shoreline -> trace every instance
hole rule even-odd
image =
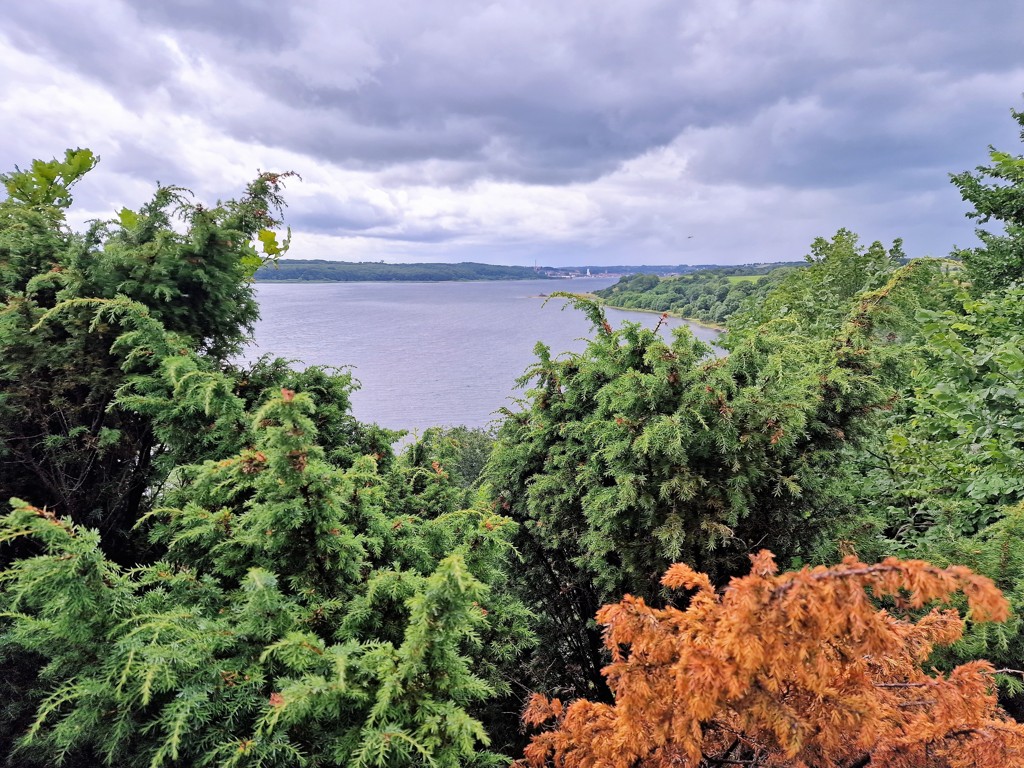
[[[578,296],[598,302],[601,306],[627,312],[637,312],[662,315],[665,314],[671,317],[682,320],[688,323],[721,333],[726,332],[726,326],[693,318],[683,316],[675,312],[666,310],[665,311],[630,307],[624,307],[611,304],[595,294],[591,293],[579,293]],[[538,296],[535,298],[550,298],[550,296]]]
[[[683,316],[675,312],[666,310],[657,310],[617,306],[601,301],[602,306],[629,312],[640,312],[660,315],[665,314],[671,317],[685,321],[698,326],[719,332],[726,332],[726,326],[693,318]],[[596,297],[600,301],[599,297]]]
[[[376,283],[380,284],[403,283],[417,283],[428,284],[435,283],[508,282],[553,281],[557,278],[537,277],[539,278],[486,278],[444,279],[396,279],[392,280],[370,279],[354,279],[350,280],[320,279],[316,280],[306,279],[254,279],[252,283],[261,284],[272,284],[276,283],[291,284],[321,284],[344,283]]]

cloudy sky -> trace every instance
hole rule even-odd
[[[287,221],[296,232],[291,257],[400,261],[472,260],[511,264],[734,263],[799,259],[813,238],[848,226],[867,240],[904,237],[909,255],[940,255],[975,240],[949,173],[983,163],[989,143],[1018,153],[1020,137],[1008,110],[1024,107],[1024,4],[1013,0],[511,0],[294,0],[93,0],[4,0],[0,7],[0,169],[59,154],[68,146],[89,146],[103,162],[78,189],[75,218],[109,217],[122,206],[140,206],[158,181],[191,187],[201,199],[234,196],[257,169],[296,170],[303,177],[289,186]]]

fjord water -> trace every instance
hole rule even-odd
[[[434,425],[483,427],[497,417],[496,410],[513,404],[516,380],[536,358],[532,349],[541,340],[556,354],[582,350],[591,331],[586,317],[557,298],[544,303],[540,295],[559,290],[587,292],[613,285],[615,278],[584,278],[567,280],[412,283],[257,283],[261,317],[245,357],[250,360],[267,353],[297,361],[304,365],[351,366],[362,387],[352,395],[354,416],[389,428],[419,431]],[[617,327],[626,319],[655,327],[659,315],[607,309],[608,321]],[[712,342],[718,335],[713,329],[690,325],[699,338]],[[668,318],[661,332],[686,322]]]

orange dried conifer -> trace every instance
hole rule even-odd
[[[523,716],[531,727],[554,721],[553,729],[533,737],[520,764],[564,768],[699,768],[730,765],[799,768],[1003,768],[1024,764],[1024,727],[1010,720],[997,705],[992,666],[983,660],[962,665],[947,675],[923,670],[933,647],[957,641],[965,624],[955,611],[936,608],[921,615],[925,606],[964,592],[973,621],[1002,621],[1008,617],[1008,604],[991,581],[962,567],[938,568],[924,562],[889,559],[871,566],[848,556],[840,566],[778,574],[772,554],[764,550],[752,558],[752,572],[716,594],[707,576],[681,564],[671,566],[662,581],[667,588],[694,591],[687,608],[654,608],[632,595],[598,612],[612,661],[603,671],[614,694],[614,705],[580,700],[567,705],[535,694]],[[892,611],[879,608],[880,598],[894,606]]]

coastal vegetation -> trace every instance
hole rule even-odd
[[[546,272],[527,267],[495,265],[469,262],[455,263],[419,263],[347,262],[301,259],[285,259],[264,265],[255,272],[255,280],[264,282],[283,281],[321,282],[410,281],[430,282],[441,281],[547,279]]]
[[[624,276],[615,285],[596,291],[595,295],[610,307],[663,312],[722,328],[732,316],[743,308],[759,308],[771,295],[776,300],[787,292],[776,290],[783,281],[797,286],[804,281],[801,277],[788,277],[795,269],[810,266],[822,261],[829,249],[850,248],[865,254],[866,268],[872,268],[871,260],[882,246],[878,242],[867,248],[857,245],[857,235],[841,229],[830,242],[821,237],[817,239],[803,262],[704,269],[694,273],[661,278],[653,274],[636,274]],[[904,259],[897,242],[893,247],[893,258]],[[855,273],[859,266],[852,261],[849,267]],[[853,275],[845,277],[847,281],[858,279]]]
[[[653,274],[639,274],[624,276],[616,284],[594,292],[606,305],[618,308],[665,312],[681,317],[716,326],[723,326],[730,316],[737,311],[744,302],[756,303],[764,298],[794,266],[774,266],[747,274],[735,274],[730,267],[704,270],[690,274],[660,278]]]
[[[690,265],[637,265],[558,267],[543,266],[529,267],[497,265],[471,262],[449,263],[415,263],[347,262],[317,259],[298,259],[286,258],[263,265],[254,273],[257,282],[398,282],[423,282],[538,279],[583,277],[589,274],[632,275],[668,275],[688,273],[701,268]],[[744,275],[763,274],[778,265],[716,268],[731,276],[729,280],[746,279]]]
[[[236,354],[258,317],[252,277],[288,251],[279,216],[288,174],[262,173],[235,200],[204,207],[173,187],[159,187],[150,203],[77,233],[66,224],[74,190],[97,162],[86,149],[0,176],[8,196],[0,204],[0,496],[11,501],[0,521],[0,734],[6,764],[30,766],[489,766],[690,766],[985,768],[1020,764],[1024,755],[1024,544],[1024,156],[993,150],[990,164],[952,178],[981,226],[979,246],[938,259],[906,260],[899,243],[864,245],[847,229],[814,241],[803,266],[768,272],[632,277],[598,299],[560,294],[590,319],[594,334],[580,353],[559,356],[539,343],[517,406],[508,408],[495,435],[462,428],[429,430],[396,452],[397,433],[359,422],[350,413],[351,375],[270,358],[240,365]],[[711,286],[703,310],[726,324],[721,357],[688,332],[609,324],[600,302],[656,296],[688,303],[644,308],[678,311]]]

